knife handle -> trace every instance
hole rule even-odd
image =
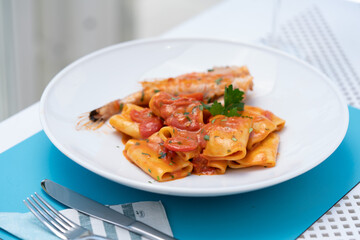
[[[128,227],[130,231],[134,232],[149,239],[154,240],[176,240],[176,239],[147,225],[138,221],[133,223]]]

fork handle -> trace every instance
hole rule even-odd
[[[96,235],[92,235],[88,236],[77,238],[74,240],[111,240],[111,239],[104,237]]]

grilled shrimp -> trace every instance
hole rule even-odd
[[[160,79],[156,79],[153,81],[145,81],[141,82],[142,90],[134,93],[124,98],[113,101],[107,104],[81,116],[77,127],[84,127],[88,129],[97,129],[109,118],[114,115],[121,112],[124,104],[129,103],[145,106],[147,105],[154,94],[160,91],[164,91],[175,95],[182,94],[203,93],[204,98],[204,102],[210,102],[215,99],[222,96],[224,93],[225,86],[232,84],[234,88],[237,88],[245,92],[248,90],[252,90],[253,84],[252,77],[249,72],[248,68],[244,66],[239,67],[235,66],[229,67],[215,67],[205,72],[194,72],[185,74],[172,78]]]

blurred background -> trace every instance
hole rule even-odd
[[[0,121],[40,100],[41,94],[51,79],[63,68],[77,59],[91,52],[110,45],[134,39],[154,37],[159,36],[168,30],[218,3],[223,0],[193,0],[189,1],[177,0],[21,0],[17,1],[7,0],[0,0]]]

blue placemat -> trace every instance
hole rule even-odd
[[[165,206],[175,237],[182,239],[294,239],[315,221],[360,180],[360,110],[350,107],[350,123],[347,135],[338,149],[324,162],[312,170],[298,177],[278,185],[264,189],[248,193],[222,197],[197,198],[168,196],[150,193],[129,188],[103,178],[83,168],[72,161],[56,149],[42,131],[0,155],[0,212],[28,212],[21,200],[35,192],[41,192],[40,181],[45,178],[51,179],[105,204],[116,204],[136,201],[155,200],[161,200]],[[0,238],[10,239],[10,235],[0,231]],[[59,209],[64,208],[47,197]]]

